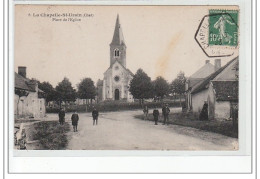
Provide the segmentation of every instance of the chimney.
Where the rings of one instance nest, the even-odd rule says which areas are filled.
[[[216,71],[221,68],[221,59],[215,59],[215,71]]]
[[[26,67],[23,66],[19,66],[18,69],[18,74],[24,77],[25,79],[26,77]]]
[[[211,61],[209,60],[207,60],[206,59],[205,64],[207,64]]]

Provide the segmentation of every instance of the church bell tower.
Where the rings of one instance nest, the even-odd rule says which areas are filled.
[[[117,17],[114,32],[113,38],[111,43],[110,44],[110,66],[112,66],[112,65],[116,60],[120,63],[125,67],[126,67],[126,46],[125,44],[123,35],[122,30],[119,19],[119,15],[117,15]]]

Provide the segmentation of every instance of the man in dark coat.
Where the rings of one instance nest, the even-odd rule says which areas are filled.
[[[162,111],[164,118],[163,125],[167,124],[168,126],[169,116],[170,110],[168,106],[168,104],[165,104],[162,109]]]
[[[63,125],[65,120],[65,110],[64,109],[60,109],[59,114],[58,112],[59,117],[59,121],[60,125]]]
[[[74,132],[78,131],[77,130],[78,122],[79,121],[79,117],[76,111],[72,114],[71,118]]]
[[[93,122],[93,124],[94,126],[96,122],[96,126],[98,123],[98,119],[99,113],[96,109],[95,107],[92,112]]]
[[[156,106],[154,110],[153,109],[153,113],[155,124],[155,125],[159,125],[157,124],[159,116],[159,112]]]
[[[199,120],[208,120],[208,106],[207,101],[205,101],[201,112],[199,118]]]

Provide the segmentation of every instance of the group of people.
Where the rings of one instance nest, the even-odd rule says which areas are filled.
[[[168,126],[169,122],[169,116],[170,110],[168,106],[168,104],[164,104],[162,108],[162,112],[164,119],[163,121],[163,125],[167,124]],[[158,125],[159,115],[160,115],[159,111],[155,105],[155,109],[153,111],[153,118],[154,116],[155,125]],[[145,106],[143,110],[144,114],[144,119],[147,120],[148,118],[148,116],[149,110],[147,106]]]
[[[74,112],[71,117],[72,125],[73,127],[73,131],[76,132],[78,131],[77,128],[78,127],[79,115],[78,116],[77,111],[74,111]],[[62,107],[62,110],[61,108],[58,114],[59,117],[59,121],[60,125],[63,125],[65,121],[65,111]],[[98,119],[99,113],[97,109],[95,107],[92,112],[93,121],[93,125],[97,125],[98,123]]]
[[[169,122],[169,116],[170,110],[168,106],[168,104],[164,104],[162,108],[162,113],[164,118],[163,123],[163,125],[167,124],[168,126]],[[71,117],[72,124],[73,128],[73,131],[75,132],[79,131],[77,129],[78,126],[79,116],[76,111],[75,110]],[[93,121],[93,125],[98,125],[98,120],[99,112],[95,107],[92,112]],[[63,125],[65,121],[65,111],[63,108],[59,111],[58,115],[59,117],[59,121],[60,125]],[[158,125],[159,115],[160,115],[159,111],[156,106],[154,110],[153,109],[153,113],[155,124],[156,125]],[[144,115],[144,117],[147,121],[148,117],[149,110],[147,106],[145,106],[145,108],[143,109]]]

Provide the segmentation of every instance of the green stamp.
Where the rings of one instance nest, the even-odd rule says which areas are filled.
[[[238,44],[238,10],[209,10],[209,39],[209,43],[208,43],[210,46],[214,45],[225,46],[237,46]]]

